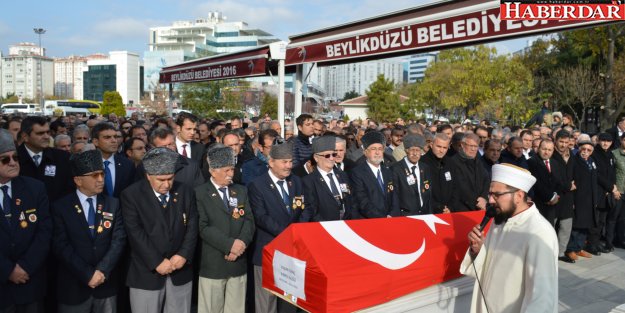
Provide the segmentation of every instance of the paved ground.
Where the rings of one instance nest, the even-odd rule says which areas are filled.
[[[559,262],[559,312],[584,313],[596,313],[609,312],[616,307],[625,303],[625,250],[621,249],[616,249],[611,253],[594,256],[590,259],[581,258],[574,264]]]

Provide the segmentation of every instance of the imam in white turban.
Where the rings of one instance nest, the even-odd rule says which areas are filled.
[[[536,179],[528,170],[511,164],[505,163],[493,165],[492,170],[492,182],[499,182],[518,189],[522,190],[527,193],[529,191],[536,181]]]

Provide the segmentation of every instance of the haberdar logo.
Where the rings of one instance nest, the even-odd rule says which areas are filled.
[[[321,226],[330,234],[330,236],[344,247],[357,255],[365,259],[378,264],[384,267],[392,270],[396,270],[404,268],[412,264],[420,258],[424,252],[426,247],[426,241],[424,238],[420,247],[414,252],[405,254],[399,254],[387,251],[376,246],[367,241],[350,228],[343,220],[339,222],[320,222]],[[426,224],[435,235],[436,233],[436,224],[450,225],[448,223],[434,215],[422,215],[418,216],[409,216],[409,218],[420,220],[426,223]]]
[[[625,4],[623,0],[521,0],[501,0],[500,5],[500,19],[503,20],[625,20]]]

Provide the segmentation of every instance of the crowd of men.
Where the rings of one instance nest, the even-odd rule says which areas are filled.
[[[293,312],[297,309],[262,288],[262,248],[292,223],[450,213],[486,209],[489,202],[505,194],[490,192],[494,164],[507,163],[528,170],[537,182],[527,192],[529,206],[522,197],[517,200],[528,208],[533,203],[557,235],[559,260],[570,263],[625,247],[625,214],[621,214],[621,196],[625,191],[625,117],[620,118],[614,128],[591,137],[567,123],[553,127],[492,127],[488,123],[456,125],[402,120],[380,124],[368,119],[363,121],[319,120],[306,113],[284,123],[284,138],[281,124],[266,117],[258,119],[202,120],[184,111],[175,118],[141,118],[135,113],[128,119],[115,116],[83,118],[79,117],[3,116],[0,134],[0,201],[5,217],[0,230],[0,312],[220,312]]]

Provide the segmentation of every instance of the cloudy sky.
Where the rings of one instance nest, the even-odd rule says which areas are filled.
[[[7,55],[9,45],[21,42],[38,42],[38,37],[33,31],[33,27],[42,27],[48,31],[42,37],[42,42],[47,51],[47,56],[62,57],[73,55],[86,55],[99,52],[104,53],[115,50],[125,50],[142,54],[147,49],[148,33],[149,27],[170,25],[175,20],[192,20],[206,17],[209,11],[220,11],[226,16],[228,21],[245,21],[252,27],[256,27],[269,32],[283,40],[288,40],[288,36],[412,7],[434,1],[424,0],[395,0],[391,1],[369,0],[266,0],[262,1],[242,0],[224,0],[204,1],[182,0],[91,0],[87,1],[67,0],[37,0],[33,1],[6,1],[2,6],[4,14],[0,21],[0,51]],[[519,39],[494,44],[500,53],[509,53],[520,49],[526,45],[527,39]]]

